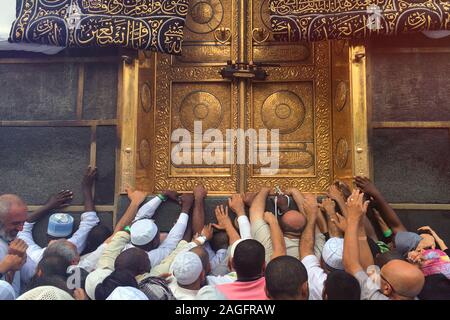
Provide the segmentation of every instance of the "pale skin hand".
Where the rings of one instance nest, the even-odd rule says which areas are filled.
[[[346,271],[353,275],[369,265],[373,264],[373,258],[368,245],[367,240],[358,241],[358,232],[361,237],[361,231],[364,235],[364,228],[361,222],[367,210],[369,201],[363,202],[363,198],[364,194],[359,192],[359,190],[355,189],[347,201],[347,209],[348,213],[347,220],[347,225],[344,240],[344,248],[343,263]]]
[[[334,185],[334,184],[330,186],[328,194],[328,197],[335,201],[339,206],[341,209],[344,216],[347,216],[347,209],[345,203],[345,199],[341,192],[336,185]]]
[[[228,205],[233,212],[234,212],[239,216],[241,216],[245,215],[245,205],[242,196],[239,194],[233,194],[228,200]]]
[[[147,194],[141,191],[135,190],[130,186],[127,186],[126,190],[128,197],[131,202],[125,213],[115,226],[113,235],[104,242],[109,243],[116,232],[124,230],[123,229],[127,226],[131,224],[137,214],[138,208],[142,202],[146,199]]]
[[[445,243],[437,234],[431,227],[427,226],[423,226],[418,229],[418,231],[427,231],[431,232],[431,233],[435,240],[437,244],[438,244],[442,251],[443,251],[449,248],[447,246]]]
[[[305,198],[303,194],[296,188],[290,188],[285,191],[286,196],[287,195],[292,196],[299,210],[302,214],[306,214],[305,213],[303,209],[303,204],[305,200]]]
[[[28,246],[25,241],[22,240],[18,238],[15,238],[10,244],[8,249],[8,253],[11,254],[16,255],[20,257],[26,256],[26,251],[28,247]]]
[[[20,270],[25,263],[26,261],[26,256],[24,257],[12,254],[7,254],[0,263],[0,273],[14,272]]]
[[[330,237],[342,237],[343,235],[342,230],[336,226],[333,220],[337,220],[337,214],[335,210],[335,202],[329,198],[325,198],[322,202],[321,207],[325,212],[327,219],[328,227],[330,235]]]
[[[217,224],[212,224],[213,227],[219,230],[225,230],[230,223],[231,225],[231,221],[228,214],[228,207],[224,207],[226,208],[224,209],[223,205],[221,205],[216,207],[215,212],[216,218],[218,222]]]
[[[224,209],[223,205],[221,205],[216,207],[215,212],[216,218],[218,222],[218,224],[212,224],[213,227],[219,230],[225,230],[229,238],[229,245],[231,245],[236,241],[240,239],[240,237],[236,230],[233,226],[231,221],[228,215],[228,206]]]
[[[134,190],[131,186],[128,186],[126,189],[127,195],[129,199],[132,203],[136,204],[139,206],[146,198],[147,194],[144,192],[138,190]]]
[[[316,197],[311,194],[305,194],[305,200],[303,204],[303,209],[306,215],[307,221],[305,228],[301,236],[299,248],[299,252],[300,260],[307,256],[314,254],[315,236],[315,229],[316,225],[317,217],[319,213],[319,209]]]
[[[286,255],[286,247],[284,237],[275,215],[270,212],[264,212],[264,216],[263,218],[265,222],[269,225],[272,242],[273,252],[271,257],[271,261],[272,260],[277,257],[281,256]]]

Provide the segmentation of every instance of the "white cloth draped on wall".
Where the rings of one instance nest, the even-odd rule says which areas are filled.
[[[12,24],[16,17],[16,0],[1,0],[0,5],[0,50],[23,51],[29,51],[47,54],[50,55],[55,54],[63,50],[63,47],[59,47],[43,45],[23,43],[9,43],[8,39]]]

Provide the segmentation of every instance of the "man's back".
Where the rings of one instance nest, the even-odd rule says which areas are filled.
[[[229,300],[268,300],[265,291],[265,279],[266,278],[262,277],[253,281],[236,281],[232,283],[217,285],[216,288],[219,291]]]

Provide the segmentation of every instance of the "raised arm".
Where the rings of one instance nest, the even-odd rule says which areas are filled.
[[[360,234],[360,230],[364,230],[362,223],[362,219],[365,214],[369,202],[367,201],[363,203],[363,193],[360,193],[359,190],[355,189],[347,202],[348,213],[347,220],[347,225],[344,238],[344,243],[343,262],[345,271],[353,275],[364,269],[360,259],[361,258],[360,251],[360,245],[367,244],[368,248],[367,239],[363,237],[359,239]]]
[[[316,197],[310,193],[305,196],[305,200],[303,204],[303,209],[305,213],[307,220],[306,226],[302,233],[300,241],[299,252],[300,260],[309,255],[314,255],[315,233],[316,224],[317,220],[317,216],[319,213],[319,209]]]
[[[233,194],[231,198],[228,199],[228,204],[231,210],[236,213],[237,217],[237,221],[239,226],[239,230],[240,236],[243,239],[250,239],[251,237],[251,229],[250,222],[245,212],[245,205],[242,196],[239,194]]]
[[[221,205],[216,207],[215,212],[216,218],[218,222],[217,224],[212,224],[216,229],[223,230],[227,233],[229,240],[229,244],[230,246],[236,241],[240,239],[240,237],[238,233],[234,227],[230,218],[229,219],[228,210],[228,206],[224,209],[223,205]]]
[[[169,190],[165,190],[140,207],[138,211],[134,220],[147,219],[151,219],[162,202],[168,200],[168,199],[172,200],[176,202],[178,201],[178,193],[175,191]]]
[[[97,168],[92,168],[94,167],[89,166],[86,171],[84,176],[82,180],[82,189],[84,201],[84,210],[87,212],[95,211],[95,208],[92,191],[93,193],[93,186],[97,173]]]
[[[202,185],[198,185],[193,189],[194,199],[194,205],[192,217],[192,233],[194,234],[201,233],[203,228],[205,224],[205,215],[204,202],[207,195],[207,189]]]
[[[125,213],[117,223],[114,229],[114,233],[116,233],[123,230],[126,226],[130,225],[136,216],[140,204],[144,201],[146,197],[146,193],[142,192],[143,191],[134,190],[129,186],[126,190],[129,200],[131,201]]]
[[[183,194],[180,198],[179,202],[181,206],[181,212],[175,224],[172,228],[164,241],[162,242],[157,250],[164,250],[166,251],[162,254],[163,256],[160,261],[170,254],[177,246],[183,237],[188,224],[190,212],[194,203],[194,198],[193,194]],[[156,265],[155,261],[151,262]]]
[[[265,208],[266,204],[266,200],[269,194],[270,190],[270,188],[262,188],[259,192],[254,198],[250,208],[250,222],[253,223],[259,220],[262,220],[264,216]]]
[[[27,220],[28,223],[34,223],[41,219],[52,210],[63,208],[69,205],[73,198],[73,193],[69,190],[63,190],[58,193],[51,196],[49,198],[45,204],[31,214],[30,215]]]
[[[365,193],[369,195],[374,199],[376,203],[380,213],[384,220],[392,230],[395,233],[407,230],[395,212],[385,199],[381,193],[376,187],[369,179],[365,177],[357,176],[355,179],[356,186],[362,190]]]
[[[328,197],[335,201],[336,203],[339,207],[343,216],[346,217],[347,215],[347,211],[346,200],[344,196],[337,186],[334,184],[332,184],[329,189],[328,193]]]
[[[327,218],[328,230],[330,238],[334,237],[343,238],[343,232],[337,227],[335,223],[332,222],[332,220],[338,220],[335,208],[335,202],[329,198],[325,198],[322,202],[321,206],[322,208],[325,212]]]
[[[296,204],[298,208],[299,212],[302,212],[300,213],[305,214],[303,206],[305,199],[304,195],[296,188],[290,188],[285,191],[286,196],[287,195],[292,196],[292,197]]]
[[[264,212],[264,218],[265,222],[269,225],[273,251],[272,255],[270,259],[272,260],[280,256],[286,255],[286,247],[284,237],[280,227],[277,219],[273,213],[269,212]]]

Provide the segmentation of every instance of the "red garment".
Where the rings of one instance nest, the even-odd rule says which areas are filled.
[[[232,283],[221,284],[216,286],[217,290],[218,290],[225,296],[227,300],[266,300],[268,299],[265,292],[265,278],[263,277],[257,280],[248,282],[236,281]]]

